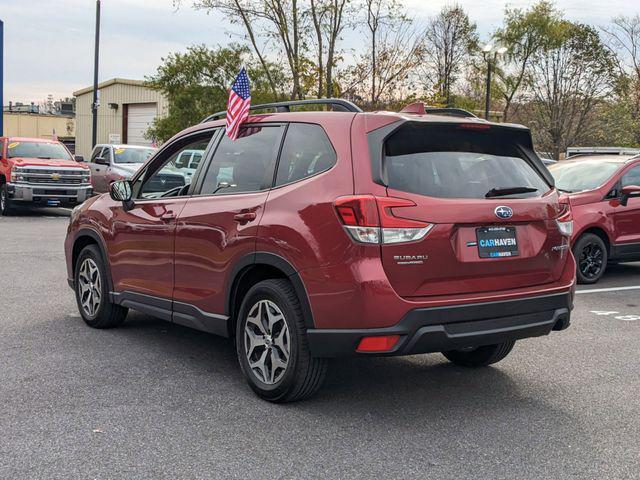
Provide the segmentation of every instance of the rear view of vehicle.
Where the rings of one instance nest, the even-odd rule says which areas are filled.
[[[553,179],[534,152],[529,131],[523,127],[494,125],[477,119],[451,119],[427,115],[406,115],[401,119],[370,114],[354,124],[354,152],[367,148],[369,156],[354,155],[355,195],[337,199],[336,208],[346,234],[374,257],[380,256],[381,270],[367,263],[361,277],[370,285],[362,302],[351,298],[350,305],[367,304],[363,328],[310,332],[311,349],[328,356],[350,354],[385,354],[390,355],[441,352],[451,361],[468,367],[492,364],[507,356],[517,339],[536,336],[568,328],[573,299],[575,263],[568,243],[573,228],[570,206],[553,187]]]
[[[3,215],[9,214],[16,206],[72,206],[83,202],[93,194],[90,179],[90,171],[85,165],[78,163],[61,143],[49,140],[20,138],[0,138],[0,209]]]

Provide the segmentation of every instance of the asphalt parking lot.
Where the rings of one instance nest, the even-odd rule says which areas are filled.
[[[384,359],[334,361],[325,387],[312,400],[283,406],[272,405],[256,398],[242,380],[231,342],[132,312],[123,328],[101,332],[86,327],[77,314],[73,295],[66,283],[63,248],[68,212],[52,209],[0,220],[0,479],[334,478],[605,479],[638,478],[640,459],[640,289],[621,289],[640,285],[640,263],[614,266],[599,285],[581,289],[570,330],[518,343],[509,358],[491,368],[472,371],[450,365],[439,355]]]

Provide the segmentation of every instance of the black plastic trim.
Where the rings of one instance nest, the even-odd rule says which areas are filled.
[[[110,264],[108,258],[106,245],[101,235],[93,229],[87,228],[82,228],[76,232],[73,243],[72,252],[78,240],[82,237],[89,237],[97,243],[101,254],[103,264],[105,268],[107,276],[107,285],[108,291],[113,291],[113,285]],[[71,288],[74,288],[74,279],[70,279],[69,284]],[[75,276],[75,265],[73,265],[74,273]]]
[[[307,328],[314,328],[315,324],[306,289],[300,276],[294,266],[281,256],[267,252],[256,252],[242,257],[235,265],[230,278],[230,285],[227,292],[226,315],[231,316],[236,302],[236,287],[241,280],[243,275],[247,272],[249,267],[257,265],[267,265],[278,269],[283,272],[291,282],[300,302]]]
[[[169,299],[128,291],[122,292],[111,292],[110,296],[113,303],[160,318],[160,319],[182,325],[197,330],[215,334],[224,337],[228,337],[228,316],[206,312],[195,306],[187,303],[173,301]]]
[[[611,249],[611,259],[630,261],[632,261],[636,259],[640,259],[640,242],[638,243],[614,244]]]
[[[546,335],[553,330],[563,330],[569,327],[572,304],[572,292],[522,299],[411,310],[399,323],[391,327],[374,329],[311,329],[307,331],[308,342],[312,355],[316,357],[334,357],[360,355],[369,356],[383,356],[406,355],[434,352],[501,343],[512,340]],[[362,337],[377,335],[401,335],[400,339],[394,348],[388,352],[359,353],[355,351]]]
[[[112,292],[110,296],[113,303],[142,312],[167,321],[172,321],[172,301],[168,299],[127,291],[122,292]]]
[[[198,330],[214,334],[225,337],[229,337],[228,325],[229,317],[225,315],[220,315],[206,312],[193,305],[174,301],[173,304],[173,322],[185,326]]]

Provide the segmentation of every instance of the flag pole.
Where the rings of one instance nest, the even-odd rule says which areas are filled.
[[[96,15],[95,38],[94,61],[93,97],[92,110],[92,144],[91,148],[93,149],[97,143],[97,129],[98,97],[98,83],[99,61],[100,26],[101,0],[96,0]]]

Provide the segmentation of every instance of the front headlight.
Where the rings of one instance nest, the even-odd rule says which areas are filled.
[[[10,174],[10,181],[13,182],[21,182],[25,180],[23,169],[20,167],[13,167]]]

